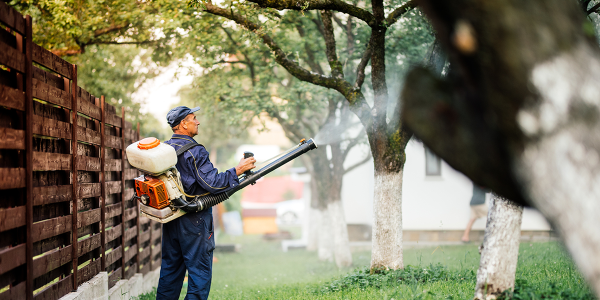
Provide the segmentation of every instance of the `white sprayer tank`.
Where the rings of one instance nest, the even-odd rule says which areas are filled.
[[[154,137],[150,137],[141,140],[130,145],[126,148],[127,158],[130,164],[134,167],[153,174],[159,174],[164,172],[176,165],[177,161],[177,157],[175,149],[171,146],[162,142]]]

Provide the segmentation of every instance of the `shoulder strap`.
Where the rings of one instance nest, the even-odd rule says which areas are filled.
[[[191,142],[186,144],[177,150],[176,153],[178,157],[184,153],[186,151],[196,146],[204,146],[202,145],[197,143]]]

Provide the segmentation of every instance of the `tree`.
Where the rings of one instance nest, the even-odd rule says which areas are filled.
[[[238,40],[244,33],[239,30],[222,28],[223,39],[214,39],[218,44],[226,46],[222,49],[226,56],[223,61],[217,61],[197,78],[192,89],[194,102],[209,111],[211,115],[220,115],[222,119],[216,124],[227,124],[234,127],[246,129],[251,121],[257,119],[272,118],[282,126],[287,137],[293,141],[299,141],[303,138],[315,136],[319,131],[337,135],[335,139],[317,141],[319,148],[308,153],[309,159],[304,161],[312,177],[311,183],[313,206],[318,209],[321,218],[311,219],[311,223],[321,227],[319,232],[319,257],[325,261],[334,258],[338,267],[346,267],[352,264],[346,224],[341,203],[341,192],[343,175],[368,160],[368,156],[362,161],[352,166],[344,168],[343,164],[350,150],[362,141],[362,136],[348,136],[346,132],[352,125],[347,122],[350,113],[347,106],[335,94],[299,81],[280,70],[273,73],[273,66],[267,62],[269,57],[268,53],[249,55],[244,45]],[[327,148],[330,148],[331,155],[328,159]]]
[[[493,193],[492,200],[492,207],[488,213],[484,239],[483,243],[480,248],[481,259],[479,268],[477,274],[477,280],[474,299],[494,299],[505,291],[513,289],[515,284],[515,274],[517,266],[521,228],[523,206],[517,204]]]
[[[577,3],[551,0],[542,2],[517,2],[506,1],[482,2],[469,0],[449,1],[423,0],[420,5],[436,29],[437,37],[448,54],[452,68],[446,79],[440,79],[424,68],[417,68],[408,75],[403,92],[404,101],[403,116],[405,124],[431,149],[456,169],[462,172],[478,184],[489,187],[499,194],[518,203],[532,205],[539,209],[559,233],[578,266],[596,294],[600,295],[600,236],[596,231],[600,226],[600,192],[598,188],[600,161],[600,85],[596,82],[600,74],[600,52],[593,36],[584,32],[585,17]]]
[[[373,1],[369,3],[372,11],[341,1],[273,1],[251,0],[254,4],[231,2],[222,7],[214,4],[210,1],[197,1],[197,7],[208,13],[228,19],[252,33],[252,38],[267,46],[272,55],[272,59],[296,78],[305,82],[337,91],[346,101],[350,110],[358,117],[366,131],[375,166],[375,182],[372,269],[385,268],[398,269],[403,267],[402,251],[401,202],[402,172],[405,160],[404,149],[412,134],[400,124],[400,107],[399,98],[392,100],[389,94],[386,79],[386,60],[398,60],[398,56],[386,57],[386,33],[401,33],[404,24],[415,25],[411,30],[419,33],[414,35],[423,37],[420,47],[426,48],[431,39],[427,39],[429,28],[426,23],[419,18],[419,12],[412,10],[414,3],[410,1],[403,4],[393,2],[387,6],[381,1]],[[317,30],[323,38],[325,55],[329,68],[329,72],[318,66],[310,59],[303,64],[283,47],[280,41],[286,39],[278,34],[288,32],[273,25],[294,11],[299,11],[302,22],[315,24]],[[346,56],[346,61],[339,58],[337,49],[338,45],[335,32],[334,23],[339,25],[343,32],[348,33],[344,28],[355,28],[365,34],[365,40],[361,36],[347,35],[345,38],[351,46],[340,52]],[[370,72],[372,92],[372,101],[368,101],[363,90],[366,75]],[[403,16],[408,14],[412,17],[396,27],[392,26]],[[344,14],[345,24],[336,14]],[[315,10],[319,11],[316,16],[311,13]],[[385,9],[391,12],[385,17]],[[398,55],[406,55],[409,53],[394,53]],[[370,70],[366,70],[370,60]],[[348,63],[355,69],[348,68]],[[297,52],[304,52],[302,48]]]

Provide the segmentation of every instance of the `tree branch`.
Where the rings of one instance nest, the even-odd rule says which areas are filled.
[[[400,19],[404,14],[417,6],[415,2],[415,0],[408,1],[408,2],[392,11],[385,20],[385,25],[388,27],[392,25]]]
[[[597,11],[600,7],[600,3],[597,4],[591,8],[592,9],[587,10],[586,14],[588,15],[592,13],[592,12],[596,12],[596,9]]]
[[[332,19],[332,15],[331,11],[321,11],[322,18],[324,27],[326,50],[327,59],[331,69],[332,77],[342,79],[344,78],[342,64],[339,62],[336,51],[336,43],[334,34],[333,29]]]
[[[251,2],[255,3],[264,8],[273,8],[279,10],[284,10],[288,9],[301,11],[314,10],[333,10],[353,16],[363,21],[372,27],[377,25],[377,22],[372,14],[368,11],[340,0],[307,0],[303,1],[293,0],[248,0]]]
[[[126,24],[116,25],[115,25],[106,28],[100,29],[94,31],[94,36],[97,37],[107,33],[120,30],[129,26],[129,23]]]
[[[308,64],[312,71],[320,74],[324,74],[323,70],[319,64],[316,60],[314,54],[314,52],[310,46],[310,44],[304,39],[306,35],[304,29],[300,24],[296,24],[296,28],[301,38],[302,37],[304,41],[304,46],[308,59],[306,62]]]
[[[356,75],[357,73],[356,83],[355,81],[354,87],[355,89],[360,90],[364,82],[365,76],[365,69],[369,62],[371,58],[372,53],[372,49],[373,35],[371,35],[369,42],[366,49],[362,56],[361,60],[357,68]]]
[[[295,77],[301,80],[320,86],[333,89],[339,92],[347,99],[350,104],[351,110],[356,114],[367,129],[371,128],[373,124],[371,113],[371,109],[367,103],[361,91],[355,89],[346,81],[342,79],[329,77],[311,72],[299,66],[297,62],[290,60],[276,42],[267,34],[263,32],[261,27],[244,17],[228,9],[224,9],[214,5],[210,1],[204,4],[204,10],[212,14],[224,17],[233,21],[245,28],[254,33],[262,39],[263,43],[269,47],[273,53],[275,61]]]

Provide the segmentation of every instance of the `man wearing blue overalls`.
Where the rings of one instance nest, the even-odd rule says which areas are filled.
[[[162,250],[162,259],[159,283],[157,293],[157,299],[164,300],[179,299],[185,273],[188,271],[188,288],[185,300],[200,299],[208,299],[211,284],[213,252],[215,247],[213,218],[211,208],[197,213],[188,213],[181,217],[163,225]],[[201,196],[211,193],[222,193],[239,184],[238,177],[242,173],[255,167],[253,157],[241,160],[239,165],[220,174],[209,160],[209,154],[202,144],[191,148],[178,157],[176,167],[180,173],[184,191],[189,195],[197,195]],[[177,149],[188,143],[196,143],[193,138],[198,132],[199,123],[194,114],[199,108],[191,108],[180,106],[168,111],[167,120],[174,133],[171,139],[165,142]]]

